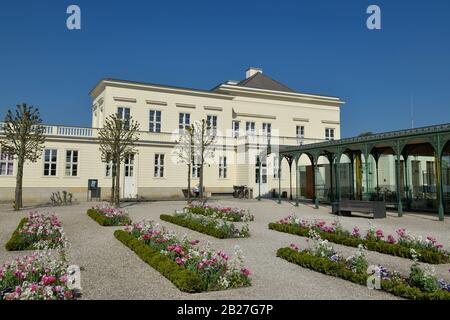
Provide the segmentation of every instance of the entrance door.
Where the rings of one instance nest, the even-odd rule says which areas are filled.
[[[130,199],[132,198],[136,198],[135,178],[134,175],[134,165],[135,155],[133,154],[129,154],[125,159],[125,165],[124,170],[125,168],[124,181],[124,198]]]

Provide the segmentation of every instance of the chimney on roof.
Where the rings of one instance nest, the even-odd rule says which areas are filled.
[[[258,73],[263,73],[263,70],[261,68],[249,67],[246,71],[246,79],[247,79]]]

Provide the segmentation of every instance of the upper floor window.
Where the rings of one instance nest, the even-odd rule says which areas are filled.
[[[78,151],[74,150],[67,150],[66,153],[66,160],[65,175],[68,176],[77,176],[78,174]]]
[[[330,128],[326,128],[325,131],[325,140],[334,140],[335,138],[335,129]]]
[[[0,176],[12,176],[13,174],[14,160],[13,156],[8,153],[4,151],[3,150],[0,154]]]
[[[130,108],[118,107],[118,111],[117,114],[119,119],[123,120],[124,124],[124,129],[127,130],[129,129],[130,123]]]
[[[225,156],[221,157],[219,157],[219,178],[224,179],[228,178],[227,177],[227,157]]]
[[[150,109],[149,116],[149,131],[152,132],[161,132],[161,111],[151,110]]]
[[[190,126],[190,114],[188,113],[179,113],[179,130],[182,131],[186,129]]]
[[[296,137],[299,138],[304,138],[305,136],[305,127],[303,126],[296,126]]]
[[[217,131],[217,116],[213,115],[208,115],[207,118],[206,122],[207,126],[207,130],[213,133],[214,135]]]
[[[271,123],[263,123],[262,126],[262,132],[264,136],[271,136]]]
[[[255,122],[246,122],[246,131],[247,135],[254,135],[255,133]]]
[[[155,154],[154,163],[154,177],[159,178],[163,178],[164,176],[164,154]]]
[[[44,152],[44,176],[56,176],[57,174],[57,150],[55,149],[45,149]]]
[[[232,134],[233,138],[237,138],[239,137],[240,123],[239,121],[232,121]]]

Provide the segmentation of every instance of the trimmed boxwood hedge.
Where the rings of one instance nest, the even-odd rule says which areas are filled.
[[[129,233],[122,230],[116,230],[113,235],[121,242],[137,254],[141,259],[152,267],[173,283],[177,288],[184,292],[193,293],[201,292],[206,290],[204,287],[202,280],[197,274],[181,266],[171,259],[158,251],[153,249]]]
[[[222,239],[228,238],[228,237],[227,233],[222,230],[206,226],[203,225],[195,221],[188,221],[184,219],[175,216],[169,215],[164,215],[164,214],[160,216],[161,220],[176,224],[202,233],[210,235],[217,238]]]
[[[18,226],[12,235],[10,239],[6,244],[5,247],[7,251],[14,251],[29,250],[33,249],[33,243],[29,243],[22,241],[22,237],[20,236],[19,231],[27,222],[27,218],[23,218],[20,222]]]
[[[114,224],[112,220],[108,218],[104,215],[98,212],[97,210],[93,209],[88,209],[87,211],[87,215],[89,216],[99,224],[102,226],[123,226],[123,224]],[[130,222],[131,224],[131,219]]]
[[[338,244],[351,247],[357,247],[361,244],[365,246],[369,250],[381,253],[404,258],[412,259],[410,248],[397,244],[392,244],[382,241],[371,241],[364,239],[342,235],[324,232],[319,230],[318,233],[322,239]],[[450,261],[449,257],[444,254],[424,249],[414,249],[420,254],[419,261],[432,264],[444,264]],[[269,223],[269,229],[292,234],[304,237],[308,237],[310,228],[274,223]]]
[[[368,275],[363,273],[354,273],[350,270],[346,268],[344,264],[330,261],[328,259],[317,257],[306,252],[299,252],[289,248],[282,248],[277,251],[277,257],[279,257],[290,262],[311,270],[346,280],[358,284],[363,285],[367,284]],[[417,300],[450,300],[450,293],[443,290],[433,293],[422,292],[419,288],[410,286],[406,284],[396,283],[386,280],[382,280],[381,283],[382,290],[389,293],[406,299]]]

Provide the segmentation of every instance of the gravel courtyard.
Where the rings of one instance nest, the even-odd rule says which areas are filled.
[[[247,208],[256,216],[255,221],[250,223],[251,238],[245,239],[233,239],[221,240],[159,220],[159,214],[172,212],[183,207],[186,202],[165,202],[127,203],[123,204],[134,221],[149,219],[159,222],[175,232],[180,236],[187,234],[190,238],[199,240],[203,243],[209,241],[212,247],[233,254],[235,244],[239,245],[244,252],[246,265],[253,273],[251,287],[224,291],[195,294],[182,293],[169,281],[141,260],[129,249],[114,238],[113,231],[120,228],[112,227],[102,227],[86,215],[86,210],[95,203],[83,203],[68,207],[42,207],[35,209],[26,209],[19,213],[14,212],[7,206],[0,206],[0,264],[27,252],[7,252],[4,246],[22,218],[31,210],[38,210],[42,212],[56,213],[60,218],[71,244],[69,252],[70,262],[83,268],[82,275],[83,299],[271,299],[398,299],[393,296],[382,292],[369,290],[362,286],[307,270],[276,257],[276,250],[294,243],[306,246],[305,238],[269,230],[268,223],[278,220],[292,213],[306,219],[320,218],[331,222],[336,218],[329,213],[330,209],[325,207],[315,210],[310,206],[302,204],[298,207],[286,202],[280,205],[273,201],[245,200],[241,201],[221,200],[220,205]],[[434,215],[409,214],[399,219],[395,213],[390,213],[386,220],[372,220],[355,217],[340,217],[341,224],[350,230],[357,224],[364,231],[369,228],[369,222],[389,233],[395,234],[395,230],[401,227],[423,236],[433,235],[450,250],[450,219],[440,223]],[[412,261],[372,252],[367,252],[369,263],[383,265],[407,274]],[[450,281],[449,265],[438,265],[435,270],[439,277]],[[347,256],[352,254],[356,249],[335,245],[337,250]]]

